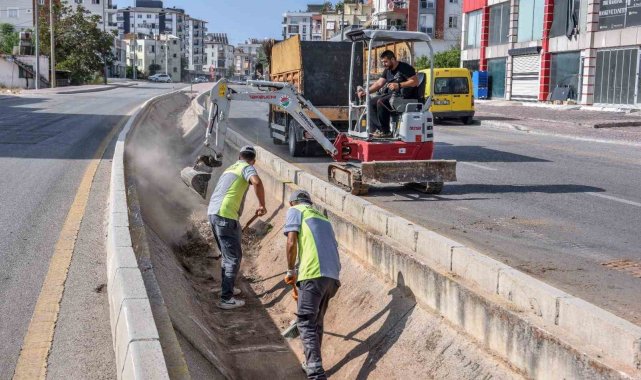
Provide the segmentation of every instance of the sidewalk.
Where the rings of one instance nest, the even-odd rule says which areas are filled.
[[[573,138],[633,145],[641,145],[641,112],[582,110],[580,106],[551,106],[535,104],[525,105],[517,102],[501,101],[480,101],[475,104],[476,109],[475,118],[484,126],[496,128],[508,128],[530,133],[559,135]]]
[[[107,85],[102,84],[96,85],[65,86],[64,87],[48,88],[44,88],[37,90],[33,89],[25,90],[21,90],[19,93],[23,95],[44,94],[72,94],[96,92],[111,90],[117,88],[137,86],[139,82],[135,81],[120,81],[114,82],[110,79]]]

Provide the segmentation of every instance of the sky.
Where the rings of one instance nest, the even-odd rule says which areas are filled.
[[[164,6],[182,8],[193,17],[208,21],[207,28],[209,33],[227,33],[230,42],[235,45],[243,42],[249,38],[271,38],[282,39],[282,14],[287,11],[305,10],[308,3],[321,3],[325,1],[303,0],[164,0]],[[120,8],[134,5],[134,0],[112,0]]]

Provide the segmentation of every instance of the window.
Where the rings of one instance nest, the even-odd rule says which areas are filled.
[[[18,8],[8,8],[7,10],[9,19],[10,18],[18,18],[19,14],[19,12]]]
[[[153,45],[150,46],[150,51],[151,53],[155,53],[155,46]]]
[[[143,15],[139,14],[138,13],[137,18],[142,18],[142,16]]]
[[[177,72],[177,68],[175,66],[173,69],[174,74],[175,73]]]
[[[448,21],[448,27],[451,28],[457,28],[458,20],[457,16],[449,16]]]
[[[519,5],[518,28],[517,41],[521,42],[539,40],[542,38],[543,26],[544,0],[520,0]]]
[[[100,4],[100,0],[92,0],[92,4],[96,5],[99,4]]]
[[[569,87],[568,98],[577,100],[580,65],[580,52],[570,52],[568,53],[551,54],[551,68],[550,79],[551,91],[553,91],[555,87]],[[632,78],[632,85],[624,84],[621,90],[626,93],[634,93],[634,78]]]
[[[457,4],[458,2],[458,0],[449,0],[449,2],[453,4]]]
[[[435,95],[452,94],[465,94],[469,93],[469,86],[467,78],[463,77],[450,77],[446,78],[436,78],[434,82]]]
[[[550,37],[567,36],[569,38],[573,35],[578,33],[579,12],[580,6],[581,8],[580,0],[554,0],[554,9],[553,22],[550,31]]]
[[[78,4],[82,4],[83,2],[83,0],[75,0],[75,3]]]
[[[466,19],[467,19],[465,44],[465,48],[476,48],[480,47],[481,35],[481,10],[468,13]]]
[[[509,43],[508,42],[510,7],[510,2],[506,2],[495,6],[490,7],[489,22],[489,46]]]
[[[152,17],[151,18],[152,15],[151,14],[147,14],[146,17],[147,19],[151,19]]]

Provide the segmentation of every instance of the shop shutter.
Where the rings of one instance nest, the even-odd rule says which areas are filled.
[[[512,87],[511,98],[512,100],[523,101],[537,101],[539,92],[540,55],[526,55],[522,56],[514,56],[513,61]]]

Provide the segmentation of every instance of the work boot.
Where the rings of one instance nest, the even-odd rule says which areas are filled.
[[[227,310],[233,309],[241,307],[245,305],[245,301],[237,299],[233,297],[228,300],[221,299],[218,305],[219,308]]]

